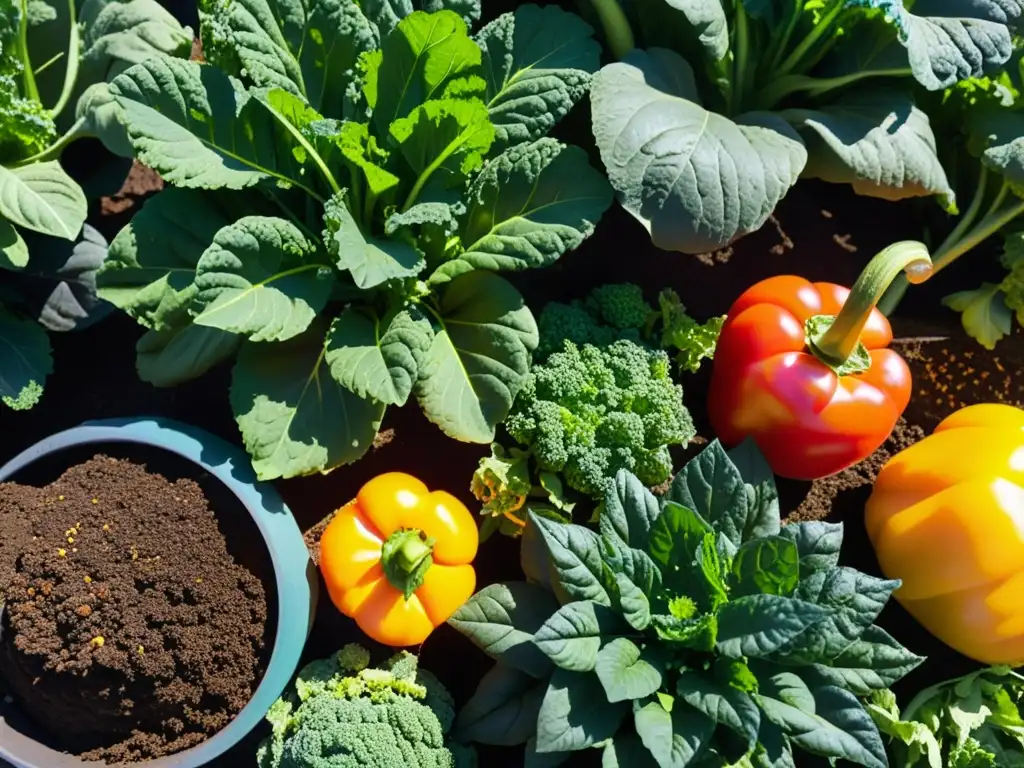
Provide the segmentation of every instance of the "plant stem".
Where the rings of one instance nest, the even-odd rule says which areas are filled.
[[[894,279],[904,271],[911,282],[921,283],[932,275],[932,263],[925,245],[917,241],[903,241],[888,246],[872,258],[855,283],[841,310],[827,330],[817,338],[811,340],[811,345],[816,354],[830,364],[841,365],[849,359],[856,349],[862,332],[874,308]]]
[[[627,17],[617,0],[593,0],[593,7],[599,19],[609,46],[614,57],[618,60],[623,59],[627,53],[635,47],[635,38]]]
[[[25,97],[39,102],[39,93],[28,48],[28,0],[21,0],[20,5],[19,34],[18,42],[20,49],[20,56],[23,67],[22,78]]]
[[[843,11],[845,6],[844,2],[838,1],[833,6],[811,30],[808,34],[783,62],[774,75],[780,77],[792,73],[803,65],[803,59],[817,43],[823,34],[832,31],[833,24]]]
[[[67,0],[70,25],[68,48],[68,58],[62,90],[57,102],[50,111],[53,118],[58,117],[68,104],[75,89],[79,65],[79,59],[80,37],[76,14],[75,0]]]
[[[831,78],[817,78],[799,74],[787,75],[777,79],[764,90],[759,100],[763,108],[770,109],[791,93],[806,91],[810,97],[816,97],[835,89],[843,87],[865,79],[876,77],[904,77],[910,74],[909,68],[895,68],[884,70],[865,70]]]
[[[34,163],[43,162],[58,158],[65,147],[83,135],[78,133],[88,119],[84,117],[79,119],[72,125],[70,129],[44,150],[34,155],[11,164],[11,167],[21,167],[30,165]]]
[[[768,73],[769,76],[773,75],[779,66],[783,55],[788,47],[793,34],[798,24],[800,16],[799,6],[793,8],[793,11],[789,19],[784,33],[771,60]]]
[[[736,28],[735,51],[733,78],[733,85],[731,93],[732,108],[735,113],[743,103],[745,91],[745,77],[747,64],[749,43],[749,31],[748,18],[742,0],[736,4]]]
[[[366,194],[364,200],[362,212],[362,219],[364,227],[364,231],[368,233],[372,230],[372,223],[374,211],[378,197],[367,184]]]

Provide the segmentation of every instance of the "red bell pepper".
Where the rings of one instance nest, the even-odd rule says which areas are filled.
[[[875,306],[887,287],[904,269],[910,282],[919,283],[931,276],[931,261],[924,244],[908,241],[894,244],[873,257],[851,290],[831,283],[812,283],[798,276],[776,276],[757,283],[741,295],[731,307],[717,343],[708,406],[711,425],[722,442],[729,446],[752,436],[776,475],[808,481],[834,474],[869,456],[885,441],[910,400],[912,376],[904,359],[887,347],[892,340],[891,325]]]

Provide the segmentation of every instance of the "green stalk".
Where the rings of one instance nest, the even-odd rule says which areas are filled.
[[[745,91],[745,77],[747,64],[749,43],[749,29],[748,18],[742,0],[736,4],[736,32],[735,47],[736,53],[734,61],[733,84],[731,95],[732,107],[734,112],[738,111],[743,102]]]
[[[830,78],[817,78],[804,75],[787,75],[777,79],[763,91],[759,101],[763,108],[769,109],[791,94],[803,91],[811,97],[817,97],[837,88],[841,88],[865,79],[879,77],[907,77],[910,73],[910,68],[895,68],[883,70],[867,70]]]
[[[810,348],[818,357],[831,366],[837,367],[845,364],[855,352],[860,342],[860,336],[874,308],[894,279],[904,272],[911,282],[920,283],[932,276],[932,263],[925,245],[917,241],[903,241],[888,246],[872,258],[857,280],[839,313],[825,331],[809,341]]]
[[[628,52],[635,48],[635,38],[627,17],[617,0],[593,0],[593,7],[598,17],[613,55],[618,60],[623,59]]]
[[[804,58],[818,42],[822,36],[829,30],[844,10],[844,2],[837,2],[813,28],[810,32],[783,62],[779,69],[773,74],[779,77],[790,74],[799,68],[805,66]]]
[[[769,70],[767,74],[772,75],[780,65],[782,57],[787,49],[798,24],[800,17],[800,12],[799,7],[794,7],[781,40],[778,42],[777,47],[770,63]]]
[[[80,37],[76,15],[75,0],[68,0],[68,10],[70,22],[70,29],[68,47],[68,61],[61,93],[56,104],[50,111],[52,117],[57,118],[63,111],[69,102],[75,89],[79,65]]]
[[[369,233],[372,229],[373,214],[378,197],[368,184],[363,204],[362,219],[365,232]]]
[[[426,537],[422,531],[414,529],[403,529],[394,532],[386,539],[382,547],[381,566],[386,578],[394,588],[402,592],[406,600],[422,585],[425,574],[433,562],[434,540]]]
[[[27,6],[28,0],[20,0],[19,41],[21,60],[23,67],[22,78],[25,98],[40,101],[38,88],[35,78],[28,47],[28,11]]]
[[[77,139],[86,135],[78,133],[88,119],[84,117],[77,120],[70,129],[44,150],[32,156],[13,163],[10,167],[21,167],[58,158],[64,148]]]

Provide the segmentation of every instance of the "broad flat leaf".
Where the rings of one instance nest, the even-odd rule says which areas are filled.
[[[827,609],[802,600],[765,594],[737,598],[722,606],[718,613],[718,633],[716,647],[719,653],[732,658],[749,657],[763,657],[795,641],[811,627],[823,621],[830,613]]]
[[[623,61],[605,66],[594,78],[591,91],[593,132],[611,183],[622,205],[649,230],[653,243],[661,249],[698,253],[715,250],[762,226],[803,170],[807,155],[800,137],[781,117],[768,113],[747,113],[732,120],[703,108],[698,100],[691,66],[673,51],[657,49],[631,51]]]
[[[86,218],[87,206],[85,197],[80,187],[63,169],[58,161],[48,161],[11,169],[0,166],[0,215],[11,223],[39,233],[73,241],[79,234]]]
[[[615,738],[607,743],[602,752],[602,759],[601,768],[658,768],[658,764],[638,736],[631,731],[623,730],[616,734]]]
[[[661,514],[654,522],[651,528],[649,549],[651,557],[667,571],[681,569],[681,576],[685,576],[695,559],[697,550],[706,535],[712,533],[712,529],[700,514],[696,513],[693,509],[670,500],[664,506]]]
[[[503,746],[515,746],[528,740],[536,731],[540,706],[547,688],[547,679],[540,680],[498,661],[482,678],[473,695],[459,711],[454,728],[455,737],[461,741]]]
[[[386,326],[375,316],[368,316],[350,305],[332,323],[329,333],[325,358],[334,379],[360,397],[373,399],[386,404],[404,405],[419,374],[420,361],[432,342],[433,331],[429,321],[416,309],[404,310],[395,315]]]
[[[867,696],[871,691],[887,688],[895,683],[922,663],[924,658],[914,654],[900,644],[880,627],[872,625],[866,629],[862,635],[826,664],[816,664],[811,667],[822,681],[842,687],[860,696]]]
[[[362,0],[361,7],[371,21],[378,27],[381,37],[386,37],[392,31],[399,21],[417,10],[432,12],[445,9],[455,12],[469,25],[480,19],[481,10],[481,0]]]
[[[117,156],[130,159],[135,155],[123,123],[120,104],[110,90],[110,82],[99,82],[92,85],[83,92],[77,103],[75,115],[76,121],[82,121],[81,134],[97,137],[106,149]]]
[[[364,87],[379,134],[386,135],[390,126],[395,120],[408,116],[413,109],[429,100],[454,95],[465,98],[484,91],[484,81],[479,77],[481,57],[480,48],[469,38],[466,24],[455,12],[443,11],[433,14],[416,11],[400,21],[395,30],[382,41],[382,60],[374,82],[370,81]]]
[[[290,221],[278,218],[252,216],[243,218],[219,231],[197,264],[195,284],[197,291],[192,308],[197,325],[221,329],[246,336],[252,342],[285,341],[304,332],[324,307],[330,295],[334,277],[322,264],[314,261],[314,246]]]
[[[0,268],[12,270],[21,269],[29,263],[29,251],[23,239],[13,225],[0,218]]]
[[[818,521],[809,521],[786,524],[777,534],[796,543],[800,559],[801,578],[805,578],[815,571],[828,570],[835,567],[838,563],[843,537],[843,524]]]
[[[586,672],[594,670],[600,647],[611,639],[629,632],[629,628],[611,608],[592,601],[587,600],[568,603],[551,615],[535,633],[534,643],[542,651],[559,667],[573,671]]]
[[[400,178],[381,166],[388,161],[389,153],[378,145],[376,137],[370,135],[368,124],[345,121],[340,126],[340,130],[333,138],[339,149],[345,162],[356,175],[365,179],[369,191],[379,197],[384,196],[384,201],[392,199],[390,195],[400,183]],[[386,234],[393,234],[387,229]]]
[[[576,751],[592,746],[613,736],[630,710],[625,702],[614,704],[608,702],[600,682],[594,673],[580,673],[557,668],[554,672],[542,703],[537,723],[536,750],[542,753]]]
[[[612,202],[612,191],[603,177],[589,165],[586,153],[578,147],[567,147],[554,139],[544,138],[514,147],[488,162],[472,182],[468,194],[469,206],[462,232],[465,250],[456,260],[444,263],[430,279],[437,283],[471,269],[481,269],[514,271],[548,266],[567,252],[576,248],[592,233],[596,224]]]
[[[390,134],[417,178],[417,184],[425,184],[428,178],[447,187],[461,183],[467,174],[479,168],[485,155],[493,142],[494,130],[487,116],[486,106],[479,99],[431,100],[416,107],[405,117],[395,120],[390,127]]]
[[[601,513],[599,523],[602,536],[606,539],[616,539],[624,546],[643,551],[648,550],[650,529],[660,513],[658,500],[639,480],[635,475],[621,469],[616,475],[604,498],[604,507]]]
[[[171,185],[189,188],[216,189],[243,189],[267,178],[303,189],[315,198],[321,197],[306,178],[304,153],[293,151],[298,145],[293,135],[264,104],[236,89],[226,74],[214,67],[160,56],[135,65],[113,81],[111,89],[122,108],[128,135],[140,161],[157,171]]]
[[[660,768],[688,768],[710,744],[715,727],[715,722],[702,713],[685,704],[680,700],[675,700],[671,713],[667,712],[658,701],[654,700],[633,712],[635,728],[643,743],[654,757]]]
[[[487,84],[486,99],[491,120],[495,127],[498,147],[502,148],[537,139],[547,134],[587,92],[591,74],[600,67],[600,46],[593,38],[593,29],[577,16],[552,5],[540,7],[532,4],[518,7],[514,13],[503,14],[480,30],[475,39],[482,50],[483,74]]]
[[[646,47],[674,47],[685,54],[689,53],[691,42],[696,44],[698,54],[712,62],[718,62],[725,58],[729,48],[729,29],[725,9],[721,0],[637,0],[635,7],[639,18],[642,35]]]
[[[663,660],[655,651],[658,646],[650,646],[643,650],[627,638],[616,638],[602,647],[596,658],[595,671],[603,687],[609,702],[614,702],[638,700],[654,694],[661,688],[665,670]]]
[[[679,676],[676,688],[678,697],[717,723],[731,729],[744,739],[748,749],[752,749],[756,743],[760,724],[760,711],[755,701],[749,693],[722,682],[707,674],[694,669],[683,669]]]
[[[709,524],[726,536],[737,547],[741,546],[749,530],[770,531],[769,524],[751,525],[747,488],[738,469],[717,439],[708,445],[675,476],[667,493],[663,498],[663,502],[675,502],[696,512]],[[761,520],[761,514],[755,514],[755,520]]]
[[[762,716],[758,736],[758,744],[751,756],[751,761],[753,768],[797,768],[788,739],[781,729],[767,718]]]
[[[448,623],[489,655],[505,664],[537,678],[543,678],[551,672],[553,666],[550,660],[534,643],[534,636],[559,607],[552,594],[539,586],[525,582],[507,582],[488,586],[478,592],[456,611]]]
[[[531,511],[530,521],[540,532],[551,556],[552,562],[562,588],[571,599],[581,601],[592,601],[609,607],[613,604],[605,582],[600,540],[596,533],[585,527],[552,521]]]
[[[333,381],[325,360],[325,328],[317,323],[303,334],[285,342],[272,344],[248,343],[244,345],[234,368],[230,398],[235,417],[259,478],[265,480],[277,479],[328,471],[361,458],[371,446],[384,414],[384,405],[359,398]]]
[[[169,303],[180,303],[180,294],[194,284],[196,265],[219,231],[244,215],[243,201],[247,201],[251,210],[255,199],[235,193],[211,192],[170,187],[149,200],[112,241],[107,258],[97,277],[100,297],[124,311],[145,327],[160,331],[166,324],[164,314]]]
[[[44,329],[32,320],[18,318],[0,306],[0,402],[15,410],[27,410],[36,405],[41,397],[46,377],[54,370],[49,340]]]
[[[1000,284],[984,282],[979,288],[952,293],[942,299],[942,304],[961,314],[961,323],[966,333],[988,350],[994,350],[997,343],[1012,332],[1013,311],[1007,306]]]
[[[801,690],[784,687],[799,679],[790,672],[761,681],[760,701],[763,714],[782,729],[792,743],[814,754],[847,760],[869,768],[887,768],[888,764],[884,747],[877,727],[856,697],[847,691],[834,686],[819,687],[812,693],[805,687]],[[780,685],[779,678],[786,678],[786,685]],[[793,697],[798,690],[798,698]]]
[[[377,35],[357,3],[338,0],[207,0],[200,11],[205,58],[236,77],[244,77],[256,86],[282,88],[305,99],[316,110],[331,117],[342,118],[346,90],[352,79],[358,56],[377,47]]]
[[[507,416],[513,401],[528,373],[531,354],[538,344],[538,332],[534,318],[519,292],[508,282],[489,272],[472,272],[455,279],[444,287],[439,302],[441,325],[425,357],[416,387],[416,396],[427,417],[451,437],[468,442],[487,443],[494,439],[496,426]]]
[[[424,267],[424,260],[413,246],[396,239],[379,240],[365,237],[347,207],[344,195],[336,195],[329,200],[324,212],[325,232],[327,245],[339,268],[350,272],[358,288],[369,289],[390,281],[414,276]]]
[[[792,594],[800,578],[799,551],[793,542],[779,535],[749,540],[740,547],[732,563],[732,572],[736,582],[733,592],[734,596],[762,593],[786,596]]]
[[[743,479],[747,497],[747,517],[739,533],[743,541],[754,538],[777,535],[780,530],[780,508],[774,474],[753,438],[748,437],[737,446],[727,451],[728,458],[736,467]]]
[[[651,622],[651,607],[648,595],[654,593],[649,584],[647,590],[623,573],[619,572],[614,575],[618,598],[618,600],[623,616],[631,627],[639,631],[647,629]],[[648,560],[651,566],[649,573],[652,581],[655,574],[661,575],[653,561]],[[660,587],[660,577],[658,583]]]
[[[936,153],[936,140],[926,113],[917,107],[910,93],[878,88],[852,91],[821,110],[787,110],[781,114],[791,122],[805,140],[808,156],[802,177],[850,185],[857,194],[892,200],[935,195],[942,197],[946,206],[952,206],[956,196]]]

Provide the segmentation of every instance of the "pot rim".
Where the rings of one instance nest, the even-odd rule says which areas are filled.
[[[18,454],[0,468],[0,483],[43,457],[74,446],[114,442],[145,445],[169,451],[197,465],[223,483],[244,506],[259,529],[271,559],[278,599],[277,624],[269,664],[252,698],[226,727],[195,747],[157,759],[137,763],[148,768],[198,768],[219,757],[254,729],[289,683],[298,666],[314,618],[318,587],[316,570],[295,519],[273,486],[257,480],[248,455],[236,446],[197,427],[161,417],[136,417],[97,420],[51,435]],[[0,717],[0,761],[5,760],[16,768],[69,768],[103,763],[87,762],[45,746],[11,728]]]

